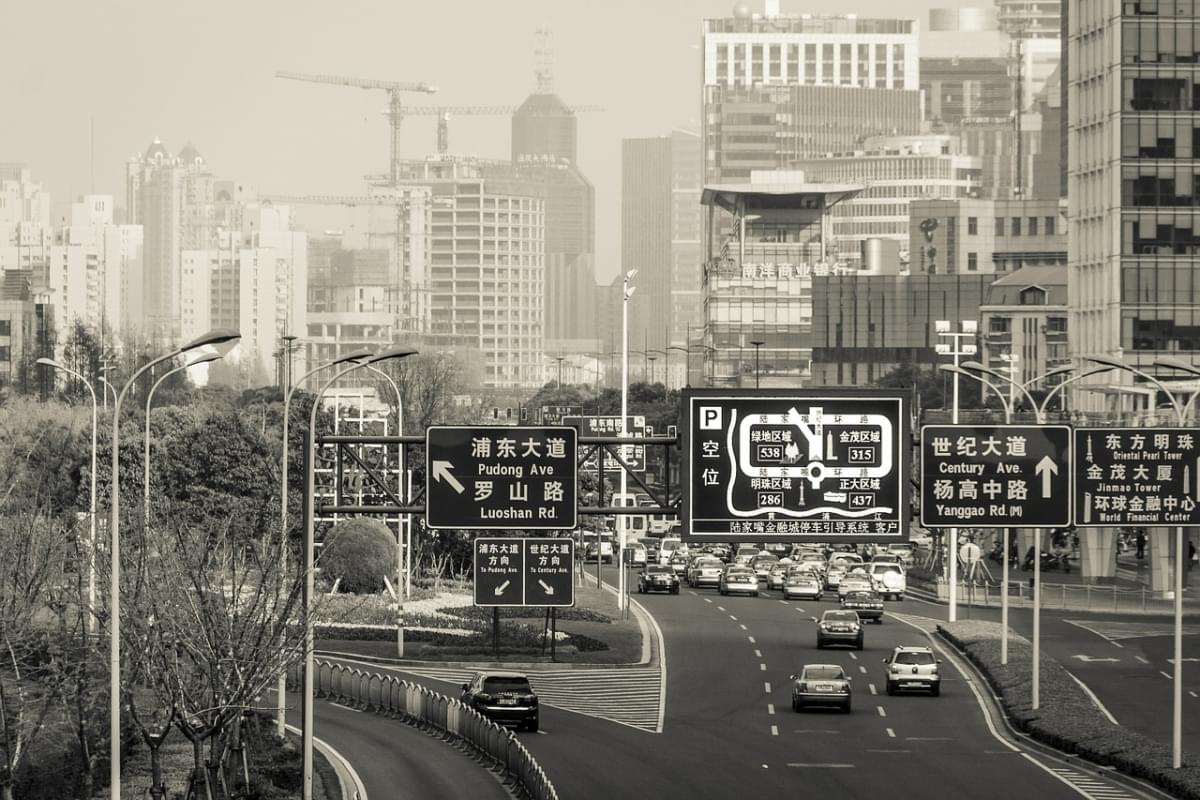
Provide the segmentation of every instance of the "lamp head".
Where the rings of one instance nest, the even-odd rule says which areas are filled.
[[[226,328],[217,328],[210,331],[186,343],[179,348],[179,353],[187,352],[205,346],[214,346],[238,341],[241,337],[240,332]]]
[[[1200,367],[1188,363],[1172,357],[1161,357],[1153,362],[1154,366],[1178,370],[1194,375],[1200,375]]]
[[[372,350],[362,349],[349,353],[338,358],[331,362],[331,365],[340,365],[348,363],[356,363],[368,361],[375,354]]]
[[[367,359],[364,363],[372,364],[387,360],[399,359],[418,354],[419,351],[411,347],[403,346],[397,346],[382,351]]]
[[[626,281],[631,280],[635,277],[638,272],[638,268],[633,268],[626,272],[625,277]]]
[[[219,360],[223,356],[220,354],[207,354],[196,358],[187,363],[185,368],[189,368],[214,361]]]
[[[1128,370],[1129,366],[1119,359],[1103,355],[1094,355],[1085,357],[1089,361],[1115,369]]]
[[[60,369],[64,368],[62,364],[50,358],[43,357],[36,360],[34,364]]]

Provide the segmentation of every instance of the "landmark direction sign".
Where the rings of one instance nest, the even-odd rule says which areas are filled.
[[[572,426],[579,430],[581,437],[611,437],[620,435],[620,416],[596,416],[564,416],[561,424]],[[645,445],[621,445],[619,451],[623,459],[634,472],[646,472]],[[626,420],[626,435],[633,437],[645,437],[647,433],[646,418],[642,415],[627,415]],[[622,467],[610,452],[601,448],[604,453],[604,468],[607,473],[616,474]],[[583,465],[584,469],[595,471],[599,460],[594,451],[588,456]]]
[[[921,524],[928,528],[955,527],[1069,527],[1071,520],[1071,428],[1064,425],[926,425],[921,428]]]
[[[481,607],[566,607],[574,605],[574,541],[569,538],[517,538],[479,537],[474,540],[474,605]]]
[[[426,525],[433,529],[466,529],[489,530],[514,529],[574,529],[577,523],[577,431],[569,427],[509,427],[431,426],[426,433]]]
[[[1075,525],[1080,526],[1200,526],[1200,451],[1196,428],[1076,428],[1075,433]]]
[[[885,391],[848,390],[777,392],[706,390],[684,390],[683,502],[681,506],[682,538],[689,541],[883,542],[907,540],[909,455],[908,400]]]

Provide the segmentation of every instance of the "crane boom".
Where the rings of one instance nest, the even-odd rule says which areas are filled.
[[[418,92],[432,94],[438,91],[437,87],[421,82],[402,82],[377,80],[335,75],[324,75],[301,73],[286,71],[276,71],[276,77],[287,79],[326,84],[367,89],[375,89],[393,92],[399,91]]]

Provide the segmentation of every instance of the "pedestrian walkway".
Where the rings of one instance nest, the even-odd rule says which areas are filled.
[[[649,732],[661,732],[662,673],[658,666],[566,668],[523,666],[519,669],[528,675],[540,702],[561,709],[603,719]],[[463,668],[444,668],[407,665],[399,669],[415,676],[457,684],[468,682],[478,670]]]

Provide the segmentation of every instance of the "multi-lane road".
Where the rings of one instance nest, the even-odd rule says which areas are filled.
[[[1045,761],[1022,752],[990,721],[977,696],[979,686],[947,660],[941,697],[918,695],[885,696],[882,659],[898,644],[928,644],[920,620],[945,615],[938,607],[911,600],[887,605],[891,614],[882,625],[867,625],[865,650],[815,649],[815,617],[837,603],[830,595],[820,602],[784,602],[778,592],[764,591],[760,597],[722,597],[712,590],[690,590],[685,586],[679,596],[637,596],[660,628],[664,644],[666,689],[661,734],[546,705],[542,710],[541,733],[520,736],[551,777],[563,799],[617,796],[710,797],[804,790],[818,797],[918,796],[924,787],[942,797],[1129,798],[1137,795],[1054,761]],[[834,711],[792,712],[789,676],[806,663],[838,663],[853,677],[854,709],[848,716]],[[619,671],[614,671],[609,686],[615,705],[623,689]],[[422,682],[451,693],[455,685],[425,676]]]

